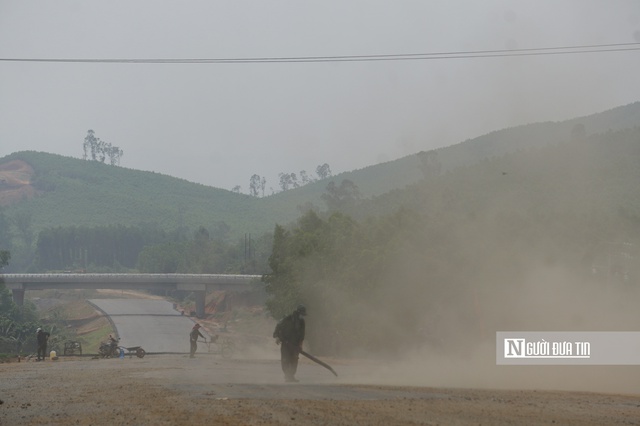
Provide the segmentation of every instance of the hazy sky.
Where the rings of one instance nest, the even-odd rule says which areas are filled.
[[[93,129],[97,137],[123,149],[122,167],[154,171],[225,189],[240,185],[246,194],[252,174],[266,177],[268,187],[278,188],[278,173],[306,171],[314,175],[316,166],[327,162],[335,174],[399,158],[416,152],[449,145],[502,128],[539,121],[555,121],[590,114],[640,100],[640,49],[635,51],[514,57],[361,62],[187,64],[0,62],[0,157],[21,150],[36,150],[80,158],[87,129]],[[640,42],[640,0],[513,1],[293,0],[174,1],[0,0],[0,58],[103,59],[189,59],[380,55],[540,48]]]

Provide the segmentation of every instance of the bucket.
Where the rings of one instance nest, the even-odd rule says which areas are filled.
[[[50,353],[50,360],[56,360],[58,359],[56,351],[52,350]]]

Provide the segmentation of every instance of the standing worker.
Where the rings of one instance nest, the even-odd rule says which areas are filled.
[[[281,366],[285,376],[285,382],[299,382],[295,377],[297,369],[299,353],[302,349],[302,345],[305,337],[305,321],[303,317],[307,314],[305,305],[299,305],[294,312],[281,320],[277,325],[272,336],[276,339],[276,344],[281,344]]]
[[[193,327],[190,333],[190,358],[195,358],[195,353],[197,349],[197,342],[198,336],[199,336],[206,340],[205,336],[203,336],[199,329],[201,328],[200,324],[196,323]]]
[[[47,344],[50,334],[39,327],[36,332],[37,344],[37,361],[44,361],[46,356],[47,350]]]

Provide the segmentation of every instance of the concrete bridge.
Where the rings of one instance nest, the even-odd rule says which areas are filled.
[[[208,290],[220,290],[238,292],[257,290],[263,292],[264,288],[260,281],[261,275],[204,274],[102,274],[80,273],[61,273],[59,274],[0,274],[0,281],[4,283],[7,288],[11,290],[14,302],[19,305],[23,304],[25,291],[30,290],[57,289],[124,289],[147,290],[180,290],[193,292],[195,296],[196,314],[200,318],[204,316],[205,310],[205,297]]]

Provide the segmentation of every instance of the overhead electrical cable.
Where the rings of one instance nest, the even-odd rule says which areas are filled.
[[[558,55],[615,52],[636,51],[640,50],[640,43],[616,43],[614,44],[582,45],[572,46],[497,50],[460,51],[421,53],[391,54],[361,55],[281,57],[215,58],[190,58],[180,59],[162,58],[150,59],[134,58],[130,59],[122,58],[115,59],[47,58],[0,58],[0,62],[32,62],[55,63],[106,63],[129,64],[195,64],[254,63],[290,63],[313,62],[362,62],[385,61],[430,60],[461,59],[531,56]]]

